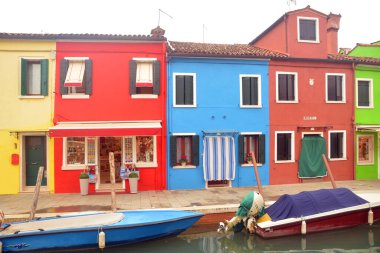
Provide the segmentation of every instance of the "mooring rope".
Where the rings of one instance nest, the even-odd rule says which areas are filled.
[[[3,211],[0,209],[0,228],[3,223],[5,219],[5,215]]]

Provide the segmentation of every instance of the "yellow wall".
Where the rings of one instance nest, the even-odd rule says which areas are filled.
[[[0,194],[14,194],[20,192],[21,184],[20,180],[22,172],[21,164],[22,157],[20,156],[21,165],[11,165],[11,154],[21,154],[21,134],[47,134],[48,128],[53,125],[54,99],[53,93],[55,77],[55,55],[56,45],[55,41],[0,40]],[[21,97],[21,58],[31,58],[42,59],[49,59],[49,73],[48,96],[40,98],[29,98]],[[47,137],[49,143],[47,147],[48,151],[47,163],[49,179],[48,184],[50,193],[54,191],[54,149],[53,140]]]

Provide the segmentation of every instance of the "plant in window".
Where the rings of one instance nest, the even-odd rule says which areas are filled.
[[[250,164],[253,162],[252,153],[248,153],[246,158],[246,162]]]
[[[185,166],[186,165],[188,161],[186,156],[184,154],[179,161],[182,166]]]

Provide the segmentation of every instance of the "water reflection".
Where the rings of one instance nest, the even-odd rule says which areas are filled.
[[[380,253],[380,224],[378,223],[370,227],[366,225],[348,229],[310,234],[305,236],[294,236],[275,239],[265,240],[257,236],[251,236],[245,233],[229,234],[220,234],[213,232],[191,235],[182,235],[173,238],[169,238],[132,245],[120,247],[108,248],[104,250],[82,251],[85,252],[124,253],[131,252],[136,253],[140,252],[149,253],[173,252],[178,253],[233,253],[252,252],[256,253],[265,252],[271,253],[278,252],[302,252],[329,253],[360,252]]]

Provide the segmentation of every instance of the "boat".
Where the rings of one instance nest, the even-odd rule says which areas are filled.
[[[367,224],[371,225],[375,222],[380,220],[380,193],[361,193],[356,194],[345,188],[337,188],[335,189],[323,189],[315,191],[307,191],[292,195],[285,194],[270,206],[265,209],[265,213],[269,215],[270,219],[262,222],[258,219],[254,226],[255,233],[261,237],[266,239],[301,234],[305,234],[351,227],[363,224]]]
[[[177,235],[189,228],[204,215],[196,212],[176,210],[138,210],[136,211],[126,211],[103,213],[84,214],[45,218],[29,221],[2,224],[0,230],[0,252],[47,251],[79,249],[101,248],[141,242],[164,237]]]

